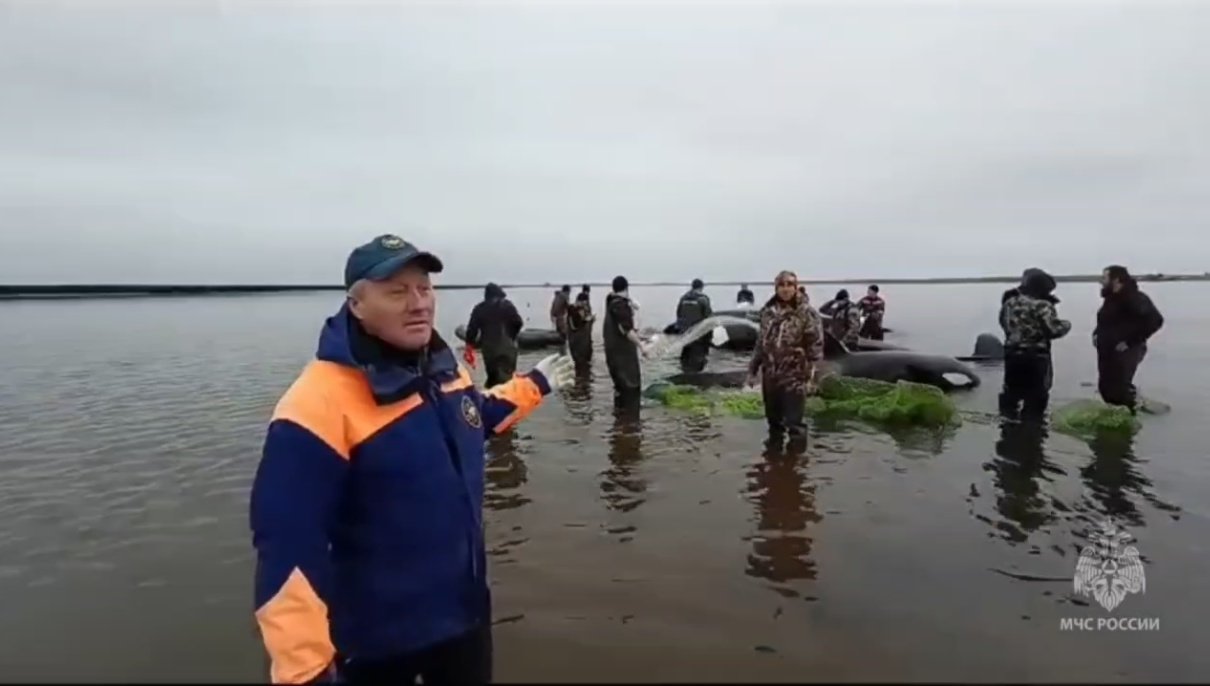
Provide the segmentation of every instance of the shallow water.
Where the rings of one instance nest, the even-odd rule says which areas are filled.
[[[1146,287],[1168,318],[1139,374],[1140,388],[1174,407],[1168,415],[1147,418],[1136,442],[1092,445],[1052,435],[1040,451],[1032,438],[980,418],[993,410],[1000,370],[983,367],[984,387],[960,397],[969,419],[953,436],[891,435],[853,426],[816,426],[804,456],[763,455],[761,422],[678,414],[666,408],[645,407],[638,417],[615,414],[600,353],[594,383],[552,400],[511,436],[492,442],[487,505],[496,604],[499,678],[505,680],[1174,680],[1210,678],[1210,663],[1197,628],[1209,604],[1198,573],[1207,567],[1209,468],[1199,439],[1209,417],[1207,286],[1154,283]],[[264,679],[265,663],[251,614],[252,561],[246,516],[248,489],[269,409],[312,351],[323,317],[340,304],[338,293],[273,296],[0,303],[5,366],[0,375],[0,598],[0,660],[6,680],[248,681]],[[979,331],[993,330],[1001,286],[887,286],[889,340],[922,350],[967,354]],[[1148,562],[1146,593],[1130,596],[1111,614],[1087,600],[1071,601],[1071,578],[1086,531],[1108,513],[1120,518]],[[1090,395],[1095,366],[1088,346],[1097,291],[1090,285],[1064,285],[1059,292],[1075,330],[1056,347],[1056,402]],[[1060,632],[1060,617],[1159,617],[1162,628],[1153,633]],[[680,289],[636,290],[643,325],[664,326]],[[443,291],[438,320],[446,333],[465,318],[477,294]],[[517,291],[512,298],[541,327],[550,293]],[[732,289],[711,289],[717,309],[732,301]],[[720,368],[743,361],[719,354],[711,362]],[[835,289],[816,287],[811,296],[820,303]]]

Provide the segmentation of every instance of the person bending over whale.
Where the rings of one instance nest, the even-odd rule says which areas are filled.
[[[476,348],[482,352],[486,376],[485,388],[491,388],[510,381],[515,374],[518,354],[516,339],[525,324],[513,303],[508,300],[503,289],[495,283],[488,283],[484,290],[484,300],[473,308],[465,332],[466,349],[463,358],[473,367]]]
[[[691,289],[682,296],[677,306],[676,317],[678,330],[683,333],[689,331],[693,326],[710,317],[713,313],[709,297],[705,294],[703,281],[699,278],[692,281]],[[680,355],[680,364],[683,372],[701,372],[706,366],[712,341],[711,333],[684,346]]]
[[[1072,323],[1059,317],[1055,306],[1060,301],[1052,294],[1057,285],[1053,277],[1041,269],[1032,268],[1026,270],[1018,287],[1003,293],[999,319],[1005,338],[1004,382],[999,399],[1000,412],[1007,417],[1041,420],[1049,403],[1049,395],[1053,379],[1053,365],[1051,355],[1051,342],[1069,334]]]
[[[843,342],[849,350],[856,350],[858,345],[861,322],[859,307],[851,301],[847,289],[840,289],[837,293],[835,298],[822,305],[819,311],[821,314],[828,315],[832,320],[832,332],[835,337]]]
[[[1093,343],[1097,352],[1099,393],[1106,403],[1128,407],[1132,413],[1136,411],[1137,391],[1132,380],[1147,351],[1147,342],[1164,325],[1164,318],[1149,297],[1139,289],[1137,282],[1124,266],[1114,265],[1103,270],[1101,294],[1104,300],[1097,314]]]
[[[775,280],[775,294],[761,309],[760,334],[748,369],[749,384],[755,385],[759,376],[771,440],[780,441],[787,432],[793,441],[806,441],[805,400],[809,385],[813,384],[816,364],[823,358],[824,337],[820,315],[806,301],[798,289],[797,275],[790,271],[782,271]]]

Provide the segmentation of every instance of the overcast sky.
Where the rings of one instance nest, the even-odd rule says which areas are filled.
[[[787,267],[813,278],[1011,274],[1033,264],[1061,272],[1094,272],[1108,262],[1123,262],[1138,271],[1210,271],[1210,2],[1103,2],[934,3],[744,4],[552,4],[309,8],[243,3],[241,12],[152,9],[0,7],[0,283],[99,282],[336,282],[350,247],[380,233],[395,232],[444,257],[446,282],[606,280],[621,272],[633,280],[758,279]]]

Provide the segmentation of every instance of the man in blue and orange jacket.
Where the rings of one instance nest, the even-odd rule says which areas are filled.
[[[258,621],[272,664],[273,683],[414,683],[489,683],[491,679],[491,613],[482,518],[485,437],[505,431],[532,411],[551,390],[575,380],[570,359],[557,354],[545,359],[532,371],[480,394],[446,342],[433,329],[435,298],[429,274],[443,271],[439,258],[389,234],[353,250],[345,267],[348,301],[322,328],[316,355],[276,405],[252,489],[250,515],[257,560],[255,587]]]

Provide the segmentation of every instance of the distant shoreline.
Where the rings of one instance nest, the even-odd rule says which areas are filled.
[[[328,291],[344,291],[343,285],[200,285],[176,284],[91,284],[69,285],[17,285],[0,285],[0,300],[80,298],[108,298],[259,294]],[[879,284],[883,285],[1016,283],[1020,276],[989,276],[983,277],[915,278],[886,278],[802,280],[805,285],[849,284]],[[1200,274],[1149,274],[1135,275],[1139,282],[1201,282],[1210,281],[1210,272]],[[1057,282],[1094,282],[1099,280],[1100,274],[1086,275],[1055,275]],[[440,284],[435,287],[439,290],[460,290],[481,289],[484,284]],[[739,286],[742,282],[754,286],[768,286],[772,283],[754,280],[749,282],[731,281],[710,281],[710,286]],[[548,283],[500,284],[505,288],[555,288],[562,284]],[[679,282],[631,283],[632,287],[670,287],[687,285]],[[595,288],[608,288],[611,284],[602,282],[587,282]],[[577,289],[583,282],[573,284]]]

